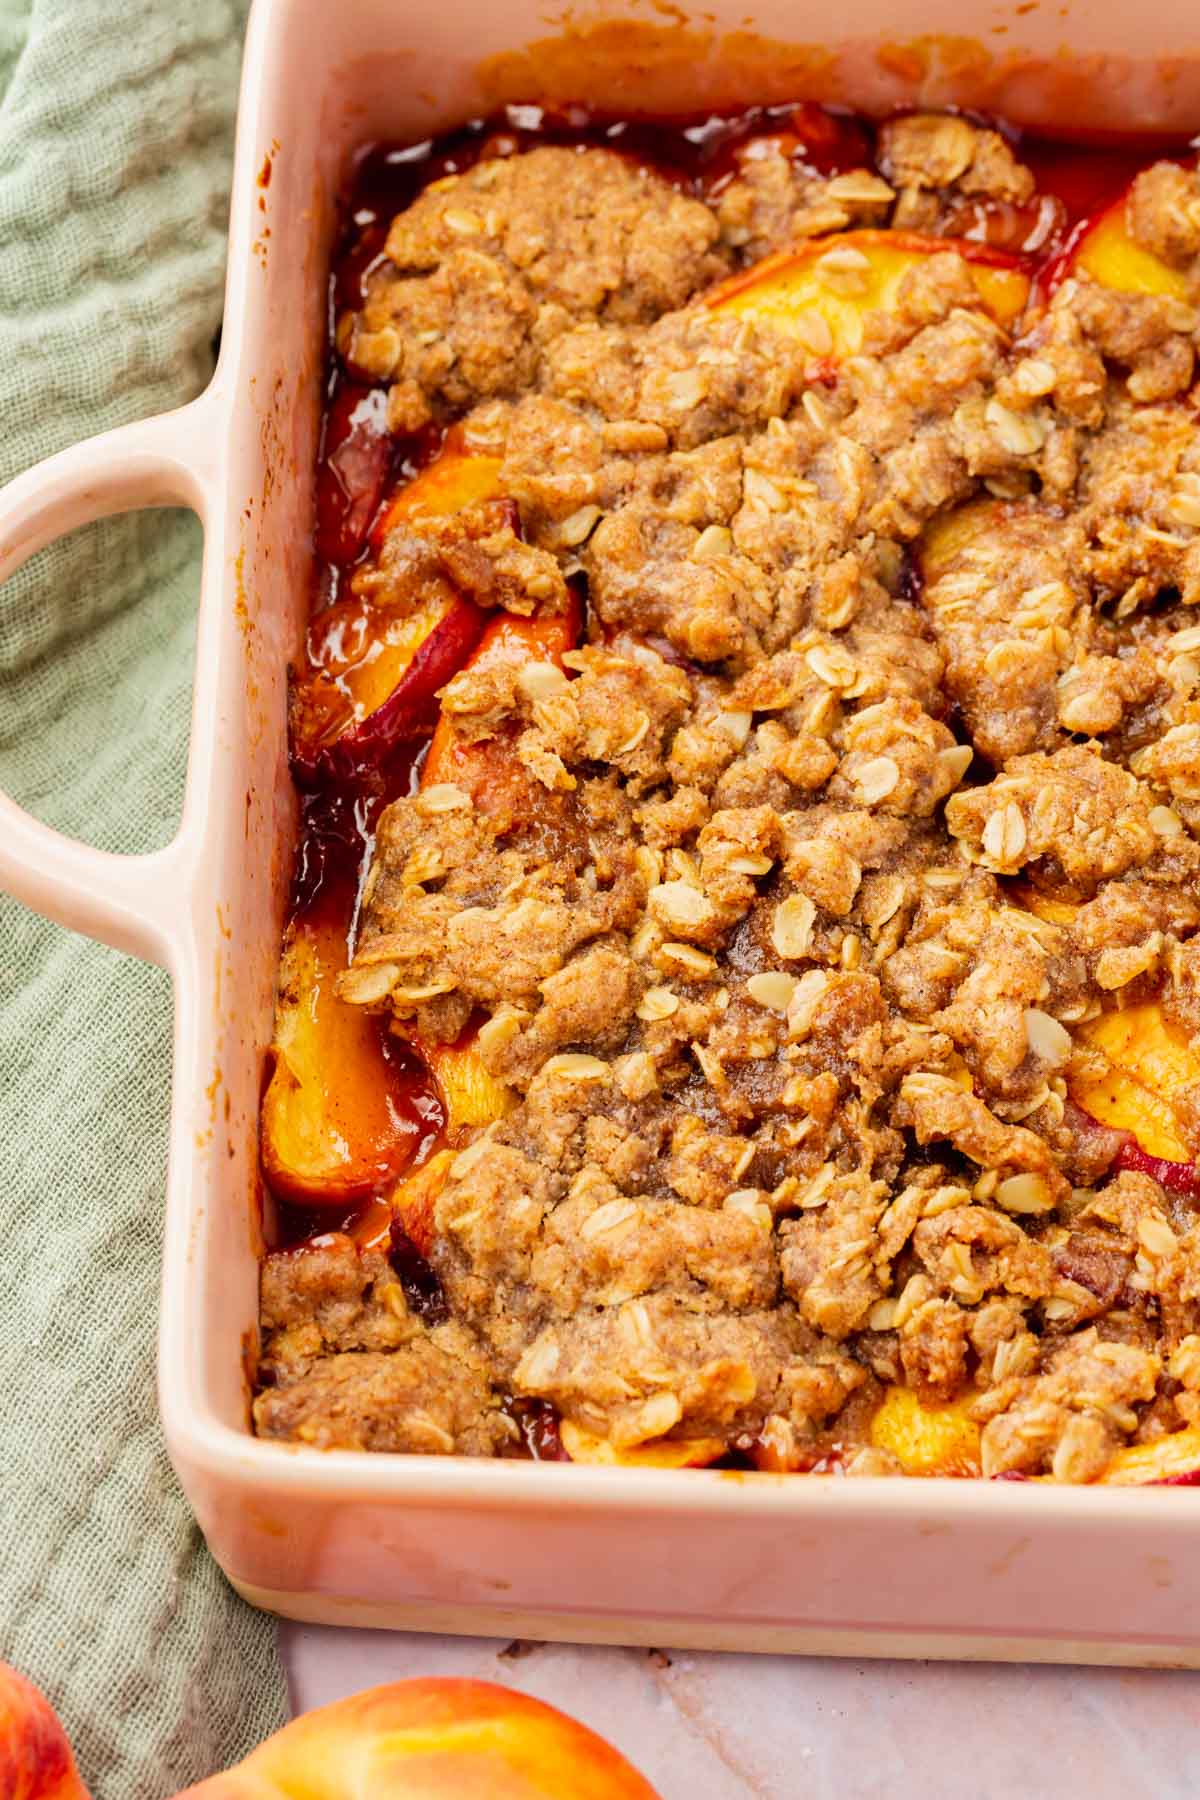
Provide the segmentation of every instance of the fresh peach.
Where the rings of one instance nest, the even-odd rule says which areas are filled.
[[[599,1736],[561,1712],[537,1700],[488,1682],[449,1678],[410,1680],[372,1689],[307,1714],[282,1729],[235,1768],[187,1790],[186,1800],[345,1800],[546,1800],[658,1800],[655,1791],[624,1757]]]
[[[974,242],[866,229],[812,239],[794,250],[777,252],[714,288],[703,302],[712,309],[756,320],[798,337],[816,358],[838,362],[861,350],[868,314],[895,310],[902,280],[928,256],[955,250],[964,260],[979,296],[979,306],[1004,328],[1012,326],[1023,312],[1031,286],[1025,263],[1011,255]]]
[[[606,1438],[596,1435],[568,1419],[562,1419],[558,1428],[562,1444],[572,1462],[627,1468],[677,1469],[687,1467],[703,1467],[716,1461],[726,1453],[726,1444],[718,1438],[670,1439],[662,1438],[634,1446],[619,1448]]]
[[[939,1405],[924,1404],[912,1389],[898,1385],[890,1386],[870,1423],[870,1444],[893,1455],[907,1475],[972,1476],[980,1473],[980,1428],[969,1415],[970,1396]]]
[[[78,1773],[70,1745],[55,1712],[38,1689],[9,1665],[0,1662],[0,1794],[7,1800],[90,1800]]]
[[[337,997],[334,978],[347,966],[344,928],[317,918],[298,921],[288,931],[281,960],[271,1075],[261,1110],[261,1149],[264,1172],[275,1193],[304,1207],[339,1206],[367,1197],[398,1176],[412,1155],[419,1127],[399,1104],[401,1082],[391,1064],[377,1020]]]

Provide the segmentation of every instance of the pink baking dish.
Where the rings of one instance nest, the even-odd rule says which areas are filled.
[[[217,1561],[252,1602],[301,1619],[435,1630],[728,1648],[1200,1666],[1200,1493],[1188,1488],[1139,1490],[612,1469],[316,1451],[255,1440],[248,1431],[247,1355],[254,1346],[260,1232],[256,1191],[257,1108],[296,810],[285,764],[285,668],[302,637],[329,241],[336,184],[352,149],[373,137],[415,139],[508,99],[577,97],[629,113],[801,97],[840,98],[868,108],[952,100],[1059,127],[1200,129],[1200,15],[1193,0],[1145,0],[1140,7],[975,7],[966,39],[961,0],[862,1],[840,11],[842,41],[823,42],[829,11],[810,0],[748,0],[711,0],[711,9],[648,4],[551,23],[533,0],[454,0],[417,10],[389,0],[258,0],[249,31],[239,126],[223,348],[212,386],[189,407],[68,450],[18,479],[0,496],[0,577],[57,535],[109,512],[173,502],[194,507],[206,530],[190,764],[183,824],[167,849],[124,860],[64,840],[0,797],[0,881],[57,921],[167,966],[176,986],[174,1086],[160,1346],[161,1404],[169,1452]]]

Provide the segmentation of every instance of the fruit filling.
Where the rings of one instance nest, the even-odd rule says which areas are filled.
[[[330,394],[318,480],[314,613],[293,688],[290,750],[305,817],[261,1118],[270,1209],[255,1425],[260,1435],[325,1448],[548,1458],[616,1467],[1186,1484],[1200,1469],[1200,200],[1195,153],[1173,147],[1059,151],[949,113],[868,122],[802,105],[676,127],[567,123],[527,108],[414,153],[375,151],[360,166],[334,271]]]

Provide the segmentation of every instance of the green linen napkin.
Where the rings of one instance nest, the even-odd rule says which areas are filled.
[[[285,1720],[285,1690],[271,1622],[242,1605],[210,1560],[164,1455],[155,1406],[155,1341],[170,1062],[171,991],[164,975],[48,925],[0,895],[0,1654],[40,1684],[63,1717],[96,1800],[156,1800],[236,1759]],[[227,197],[244,2],[223,0],[0,0],[0,481],[71,441],[190,399],[208,380],[221,312]],[[0,589],[0,786],[52,826],[113,851],[146,851],[169,839],[180,811],[185,763],[201,536],[191,516],[163,510],[106,522],[49,549]]]

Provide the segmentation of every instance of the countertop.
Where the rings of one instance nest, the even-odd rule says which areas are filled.
[[[307,1709],[377,1683],[415,1675],[470,1675],[508,1684],[568,1710],[616,1744],[669,1800],[948,1800],[970,1795],[989,1800],[1036,1800],[1050,1792],[1064,1800],[1190,1800],[1200,1792],[1200,1673],[969,1664],[868,1662],[529,1644],[283,1625],[282,1644],[295,1710]]]

